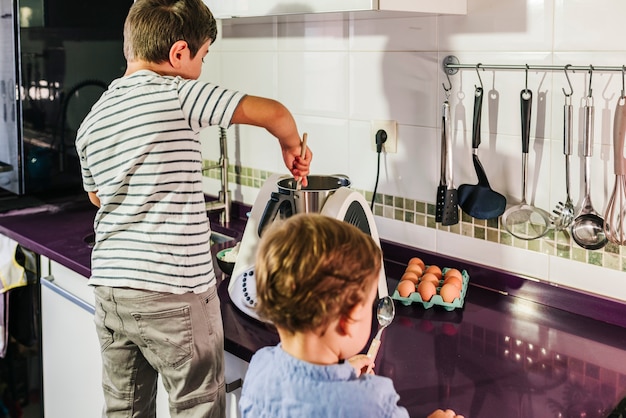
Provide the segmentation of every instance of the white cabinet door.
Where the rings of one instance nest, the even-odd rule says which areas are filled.
[[[156,414],[157,418],[170,418],[171,416],[169,410],[168,395],[163,385],[161,376],[159,374],[157,384],[157,400],[156,398],[157,409]]]
[[[314,0],[295,2],[291,0],[204,0],[211,10],[216,18],[249,17],[269,16],[295,14],[303,14],[337,12],[370,11],[410,12],[432,14],[467,14],[467,0]]]
[[[92,288],[87,285],[87,278],[55,262],[42,257],[41,263],[44,276],[41,280],[42,288],[42,350],[44,393],[44,412],[46,418],[61,418],[78,417],[82,418],[101,417],[104,400],[101,385],[101,363],[100,348],[94,324],[95,300]],[[166,393],[159,377],[157,397],[157,418],[170,418]]]
[[[76,296],[63,287],[66,277],[58,274],[41,279],[42,356],[43,366],[44,412],[46,418],[66,418],[70,417],[97,418],[102,416],[103,396],[101,386],[101,370],[100,349],[93,320],[93,305]],[[87,287],[87,279],[73,272]],[[71,286],[81,284],[70,277]]]
[[[226,418],[240,418],[241,416],[239,411],[238,404],[241,394],[241,385],[242,387],[244,377],[248,367],[248,363],[228,352],[225,352],[225,373],[226,395]]]
[[[41,256],[41,261],[43,276],[41,280],[42,353],[44,390],[44,412],[46,418],[100,418],[104,401],[101,386],[101,364],[100,349],[93,318],[95,301],[92,289],[87,284],[87,278],[53,261]],[[240,418],[238,403],[241,392],[241,386],[249,363],[225,351],[226,410],[228,418]],[[157,418],[170,418],[167,394],[159,377],[157,391]]]

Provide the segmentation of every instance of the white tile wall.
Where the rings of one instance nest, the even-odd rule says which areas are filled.
[[[290,51],[278,53],[277,75],[279,80],[278,99],[291,108],[294,113],[332,118],[339,118],[346,119],[348,115],[349,94],[346,88],[348,84],[349,62],[344,52],[337,51]]]
[[[466,64],[526,64],[620,66],[626,63],[626,45],[622,31],[626,7],[624,0],[471,0],[467,16],[413,16],[373,19],[301,19],[292,22],[275,19],[247,24],[224,21],[218,39],[207,60],[204,78],[253,94],[277,98],[292,110],[302,132],[309,132],[309,143],[315,155],[311,173],[317,174],[343,173],[349,175],[355,188],[373,191],[377,158],[371,147],[370,121],[376,119],[398,120],[398,153],[383,155],[378,192],[433,203],[439,176],[439,135],[440,109],[444,96],[441,83],[447,80],[440,66],[443,57],[453,54]],[[626,273],[618,271],[387,219],[376,218],[381,237],[574,288],[626,301]],[[479,154],[493,188],[506,196],[511,205],[521,198],[520,92],[526,85],[524,70],[480,70],[485,93]],[[557,201],[565,199],[565,179],[562,140],[563,91],[568,85],[563,71],[547,72],[528,71],[528,88],[534,92],[527,201],[550,211]],[[597,210],[603,212],[613,186],[612,141],[612,115],[623,84],[621,72],[593,72],[591,81],[595,108],[592,200]],[[475,70],[466,69],[451,77],[453,89],[450,99],[454,129],[454,184],[477,183],[471,160],[471,138],[474,86],[480,83]],[[242,166],[285,173],[275,140],[262,129],[248,127],[230,128],[230,161]],[[575,152],[571,159],[572,198],[576,204],[582,199],[581,114],[589,86],[589,72],[569,73],[573,88]],[[208,130],[205,151],[209,160],[217,153],[216,130]],[[249,204],[254,202],[255,191],[243,189],[235,197]],[[216,193],[217,182],[206,181],[207,192]]]

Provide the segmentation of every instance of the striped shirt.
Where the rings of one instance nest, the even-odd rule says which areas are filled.
[[[141,289],[172,293],[203,292],[216,283],[210,250],[210,230],[202,187],[202,160],[198,131],[209,125],[229,126],[234,112],[243,94],[200,81],[160,75],[150,71],[142,70],[114,81],[85,118],[78,131],[76,145],[81,165],[84,190],[97,193],[101,204],[94,221],[96,240],[92,253],[90,284]]]

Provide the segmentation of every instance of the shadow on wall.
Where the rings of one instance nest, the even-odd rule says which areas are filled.
[[[464,16],[426,17],[424,23],[436,18],[436,23],[431,29],[426,23],[421,27],[419,18],[411,20],[409,31],[387,31],[381,34],[388,37],[382,64],[384,96],[380,99],[389,105],[389,119],[396,120],[400,126],[398,136],[402,138],[402,125],[433,126],[440,127],[441,107],[438,103],[433,112],[432,97],[440,97],[442,103],[445,99],[442,84],[447,82],[443,70],[436,81],[430,78],[427,71],[422,72],[419,68],[430,69],[431,59],[440,61],[440,52],[447,46],[451,48],[452,40],[456,34],[465,35],[478,32],[483,27],[485,33],[520,33],[527,29],[528,22],[526,0],[508,1],[504,4],[483,0],[468,2],[468,16],[472,16],[471,20]],[[476,178],[470,156],[472,148],[471,139],[467,133],[471,128],[471,121],[466,121],[466,110],[473,105],[474,92],[455,88],[449,99],[454,120],[452,129],[454,149],[467,151],[467,158],[462,157],[466,154],[453,155],[454,165],[459,165],[453,172],[461,174],[458,179],[467,182]],[[397,65],[396,52],[407,55],[407,32],[411,32],[408,37],[435,36],[439,53],[420,52],[419,47],[415,47],[412,55],[416,56],[419,60],[408,59],[416,66]],[[497,132],[499,97],[494,72],[489,96],[489,101],[483,111],[488,110],[490,126],[489,144],[482,143],[487,155],[495,151]],[[403,162],[412,171],[398,173],[403,179],[416,178],[439,179],[440,168],[438,163],[440,155],[434,155],[431,162],[415,165]],[[436,199],[437,184],[424,185],[432,189],[431,198],[425,200],[433,203]],[[506,176],[507,170],[499,170],[495,167],[485,167],[487,172],[502,173]],[[437,143],[427,148],[431,150],[440,150],[439,135],[435,135]],[[452,84],[462,82],[462,77],[451,77]],[[537,124],[542,138],[545,123]],[[511,166],[511,161],[500,161],[503,167]],[[511,15],[511,19],[504,20],[495,16]],[[397,185],[398,190],[405,190],[407,186]],[[381,182],[388,180],[393,182],[397,180],[381,178]],[[441,62],[436,62],[437,68],[441,68]],[[500,179],[499,183],[507,181],[505,177]],[[545,119],[545,106],[541,115]],[[394,156],[395,161],[404,157]],[[461,181],[453,181],[457,187]],[[485,93],[489,89],[485,83]],[[399,95],[405,100],[397,100]],[[370,36],[378,34],[366,33]]]

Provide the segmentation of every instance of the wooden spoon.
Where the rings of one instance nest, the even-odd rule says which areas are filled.
[[[306,154],[307,144],[307,133],[303,133],[303,138],[301,144],[301,158],[305,158]],[[301,176],[297,181],[296,186],[296,191],[297,191],[301,190],[301,186],[302,178]]]

